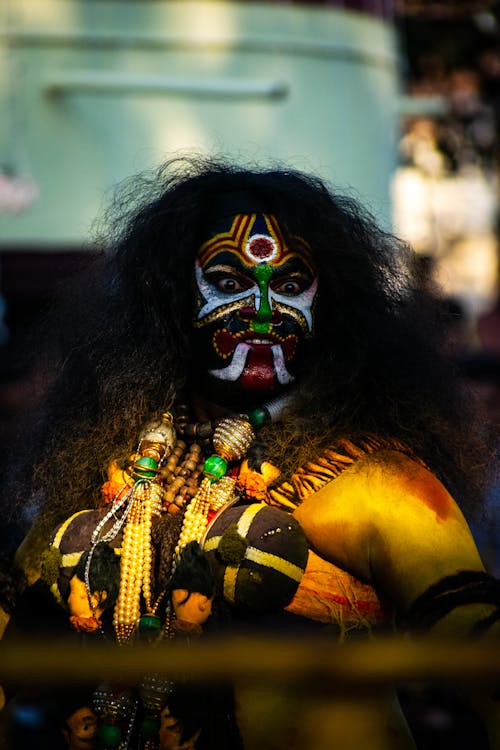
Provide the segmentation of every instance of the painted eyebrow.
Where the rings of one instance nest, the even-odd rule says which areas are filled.
[[[239,267],[234,265],[224,264],[216,264],[218,265],[204,267],[204,273],[211,272],[221,272],[230,273],[235,271],[242,272]]]
[[[308,263],[299,256],[295,256],[286,260],[284,264],[275,266],[271,264],[274,277],[295,273],[300,273],[313,280],[317,272],[310,267]],[[214,263],[215,257],[202,268],[203,274],[216,273],[231,273],[235,271],[244,275],[252,274],[253,266],[248,266],[241,262],[239,258],[232,256],[230,263],[227,259],[225,263]]]
[[[310,275],[294,272],[292,273],[279,274],[272,277],[269,282],[272,289],[275,289],[283,284],[296,282],[305,285],[303,291],[311,286],[314,279]]]
[[[275,267],[277,275],[282,276],[288,274],[300,274],[312,279],[315,277],[315,273],[301,258],[297,257],[288,260],[282,265]]]
[[[214,269],[218,271],[221,270],[225,272],[231,271],[235,269],[245,273],[247,270],[245,266],[239,258],[234,254],[227,251],[222,251],[217,253],[205,264],[201,266],[203,273],[210,271]]]

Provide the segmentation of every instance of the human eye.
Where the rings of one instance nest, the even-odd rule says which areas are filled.
[[[231,276],[222,277],[215,282],[215,286],[221,291],[225,293],[232,294],[242,291],[246,288],[239,279]]]
[[[211,269],[205,272],[205,276],[209,283],[220,291],[225,294],[235,294],[250,288],[253,282],[244,275],[234,269],[228,268],[222,269]]]
[[[310,286],[311,280],[304,275],[300,274],[301,275],[296,275],[284,277],[277,279],[271,284],[272,289],[277,293],[286,296],[297,296]]]

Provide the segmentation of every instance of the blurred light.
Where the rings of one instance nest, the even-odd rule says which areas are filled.
[[[9,213],[14,214],[23,212],[34,204],[38,197],[38,189],[36,184],[31,178],[18,175],[0,172],[0,213]]]
[[[492,13],[486,12],[482,12],[473,16],[473,19],[478,29],[484,33],[491,33],[495,32],[498,27],[497,21],[495,17]]]

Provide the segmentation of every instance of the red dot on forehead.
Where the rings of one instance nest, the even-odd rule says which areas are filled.
[[[249,241],[248,248],[251,254],[256,258],[263,260],[272,256],[275,249],[275,246],[271,239],[264,237],[257,237]]]

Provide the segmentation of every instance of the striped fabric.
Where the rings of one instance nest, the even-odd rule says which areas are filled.
[[[297,469],[290,479],[284,482],[277,487],[268,489],[266,501],[271,505],[275,505],[289,511],[295,510],[305,498],[319,490],[342,473],[347,468],[352,465],[362,456],[384,449],[396,450],[414,457],[407,447],[397,441],[384,440],[368,437],[356,444],[348,440],[341,440],[335,449],[326,449],[314,460]]]

